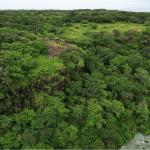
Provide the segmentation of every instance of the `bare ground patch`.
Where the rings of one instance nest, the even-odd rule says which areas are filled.
[[[74,47],[78,47],[72,44],[66,43],[64,42],[63,44],[60,39],[51,39],[45,38],[44,40],[43,38],[43,43],[48,45],[49,46],[49,50],[51,51],[48,55],[47,59],[49,59],[49,58],[57,56],[59,53],[57,52],[61,51],[59,52],[64,53],[63,50],[67,49],[65,48]],[[63,46],[59,45],[62,43]]]

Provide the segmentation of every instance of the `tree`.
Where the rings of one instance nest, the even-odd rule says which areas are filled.
[[[122,103],[116,100],[113,100],[112,103],[113,111],[116,115],[117,117],[115,118],[120,118],[119,115],[120,117],[121,113],[124,113],[125,109]]]
[[[106,123],[104,119],[102,117],[102,113],[101,113],[103,109],[102,108],[100,105],[99,106],[97,102],[96,104],[97,99],[93,98],[95,99],[89,99],[88,105],[89,103],[87,110],[88,113],[86,122],[85,127],[82,128],[82,132],[85,132],[86,128],[87,130],[89,125],[89,127],[94,127],[92,126],[96,125],[98,130],[99,129],[102,127],[102,123]]]
[[[141,123],[145,121],[148,121],[148,115],[149,117],[148,112],[149,112],[147,107],[144,103],[143,106],[141,103],[135,107],[138,109],[135,110],[137,115],[138,115],[137,119],[136,120],[137,123]]]
[[[105,145],[103,141],[102,142],[102,138],[101,140],[100,138],[96,140],[93,144],[93,148],[96,149],[105,149]]]
[[[77,13],[76,12],[72,10],[72,11],[69,12],[69,17],[71,18],[76,17]]]

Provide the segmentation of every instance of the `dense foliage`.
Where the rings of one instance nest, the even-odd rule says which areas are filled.
[[[119,11],[96,10],[56,11],[46,11],[0,11],[0,103],[0,148],[3,149],[113,149],[118,148],[133,137],[135,133],[137,125],[140,125],[140,129],[143,134],[150,134],[150,121],[149,117],[150,113],[150,73],[150,26],[149,13],[138,13]],[[118,30],[114,30],[112,34],[105,32],[88,32],[84,33],[90,40],[75,40],[66,38],[64,42],[69,42],[75,44],[81,48],[75,48],[71,47],[65,50],[65,53],[61,53],[59,56],[66,68],[63,74],[69,75],[70,79],[67,88],[56,92],[52,96],[45,91],[43,92],[44,100],[36,107],[31,109],[25,108],[22,112],[9,114],[5,113],[6,109],[12,109],[8,107],[12,101],[13,102],[12,98],[16,91],[9,87],[25,77],[31,75],[29,71],[37,65],[35,57],[39,55],[48,53],[48,46],[37,40],[37,35],[47,36],[52,36],[52,33],[59,35],[65,32],[58,27],[71,26],[75,23],[81,23],[86,24],[90,22],[99,23],[113,23],[120,21],[143,24],[148,27],[140,33],[133,30],[126,31],[122,35]],[[92,29],[97,29],[97,24],[91,26]],[[23,93],[28,100],[28,93]],[[22,94],[23,88],[18,91]],[[21,96],[20,103],[24,100]]]

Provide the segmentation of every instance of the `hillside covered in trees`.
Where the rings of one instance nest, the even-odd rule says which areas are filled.
[[[69,11],[65,10],[24,10],[0,11],[0,149],[117,149],[121,147],[123,143],[128,141],[133,138],[137,130],[141,131],[145,135],[150,134],[150,36],[150,13],[140,12],[129,12],[100,9],[92,10],[84,9],[86,10],[73,10]]]

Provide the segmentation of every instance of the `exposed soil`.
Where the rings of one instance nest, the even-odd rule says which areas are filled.
[[[61,40],[59,39],[51,39],[45,38],[44,40],[43,38],[43,43],[48,45],[49,46],[49,50],[51,51],[48,55],[47,59],[49,59],[49,58],[57,56],[59,51],[61,51],[61,53],[65,53],[62,51],[65,50],[65,49],[73,46],[73,47],[77,47],[75,45],[67,43],[63,42],[65,43],[62,43],[63,47],[59,46],[61,44]],[[53,41],[53,44],[49,44],[50,41],[52,43]]]

